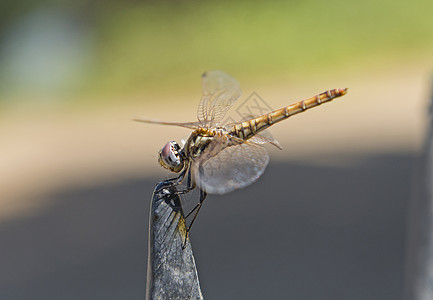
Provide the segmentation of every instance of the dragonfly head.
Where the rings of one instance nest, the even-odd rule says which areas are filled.
[[[179,152],[181,149],[177,142],[173,141],[171,141],[164,145],[164,146],[161,150],[160,149],[158,162],[159,162],[161,166],[171,171],[176,173],[180,172],[183,168],[184,166],[184,162]]]

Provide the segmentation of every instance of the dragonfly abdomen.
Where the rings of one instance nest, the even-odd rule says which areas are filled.
[[[320,105],[323,103],[328,102],[347,93],[347,88],[342,89],[332,89],[305,100],[300,101],[272,112],[234,125],[230,131],[230,133],[242,139],[246,140],[252,137],[259,132],[266,129],[276,123],[286,119],[294,115],[305,111],[309,109]]]

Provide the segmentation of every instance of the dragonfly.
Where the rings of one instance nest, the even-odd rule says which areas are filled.
[[[155,124],[179,126],[193,130],[186,142],[180,145],[175,141],[171,141],[165,144],[159,152],[158,161],[162,167],[179,175],[171,179],[175,187],[186,181],[186,188],[179,190],[179,194],[187,193],[197,187],[200,191],[200,197],[197,204],[186,217],[187,218],[195,211],[193,218],[187,229],[188,234],[208,193],[213,194],[224,194],[248,186],[257,180],[263,173],[269,162],[269,155],[264,145],[271,144],[281,149],[280,144],[265,130],[273,125],[292,116],[347,94],[347,88],[329,90],[309,98],[260,116],[250,118],[237,123],[223,124],[224,118],[229,110],[241,96],[241,90],[238,81],[223,71],[210,71],[202,74],[202,84],[203,92],[197,112],[198,122],[168,122],[140,117],[133,119],[136,121]]]

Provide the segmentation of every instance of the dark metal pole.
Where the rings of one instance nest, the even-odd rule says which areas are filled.
[[[147,280],[146,296],[146,300],[167,299],[203,299],[199,283],[199,280],[191,245],[188,238],[184,250],[182,247],[185,240],[186,230],[184,214],[182,209],[181,202],[176,189],[170,181],[165,181],[158,184],[155,189],[153,194],[150,212],[149,227]]]
[[[428,129],[428,134],[423,151],[419,157],[413,178],[413,194],[411,199],[409,208],[408,227],[406,254],[406,279],[405,300],[426,300],[433,299],[433,91],[432,93],[430,107]]]

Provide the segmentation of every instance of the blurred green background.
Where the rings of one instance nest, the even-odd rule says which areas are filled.
[[[405,1],[343,1],[339,0],[321,1],[165,1],[20,1],[3,1],[0,8],[1,23],[0,82],[1,102],[17,98],[53,95],[69,97],[69,102],[85,98],[85,102],[94,101],[100,95],[155,91],[168,88],[184,90],[196,85],[198,76],[205,70],[223,69],[241,79],[285,76],[301,80],[309,76],[339,72],[369,72],[373,69],[387,65],[430,57],[433,49],[433,20],[430,13],[433,9],[433,3],[427,0]]]

